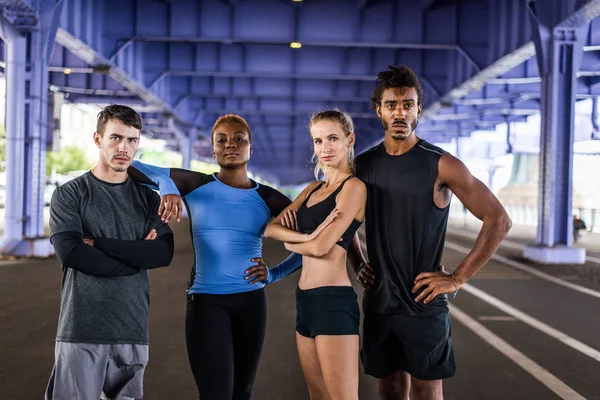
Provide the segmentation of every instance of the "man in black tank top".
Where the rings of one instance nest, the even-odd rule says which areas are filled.
[[[378,378],[379,395],[384,399],[406,399],[411,389],[415,400],[443,398],[442,379],[454,376],[455,365],[451,339],[447,295],[455,295],[463,284],[480,270],[493,254],[511,227],[511,222],[505,210],[489,189],[472,175],[461,161],[437,147],[417,137],[415,132],[422,109],[423,92],[417,76],[407,66],[392,67],[378,74],[378,84],[373,93],[372,104],[385,131],[385,141],[356,157],[357,176],[367,185],[366,236],[369,264],[363,258],[358,241],[354,239],[349,258],[361,284],[366,288],[363,307],[364,316],[362,359],[366,373]],[[453,192],[471,213],[483,221],[482,231],[470,253],[451,274],[440,269],[444,246],[449,207]]]

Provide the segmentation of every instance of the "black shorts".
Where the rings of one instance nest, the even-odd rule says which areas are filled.
[[[399,370],[406,372],[417,379],[426,380],[435,380],[448,378],[454,375],[456,366],[452,347],[450,317],[448,313],[420,317],[398,314],[379,314],[371,312],[366,312],[363,327],[363,344],[361,352],[361,357],[365,373],[377,378],[383,378]]]
[[[306,290],[296,289],[296,307],[297,311],[296,322],[296,330],[300,335],[311,338],[321,335],[359,335],[360,313],[356,294],[351,286],[327,286]]]

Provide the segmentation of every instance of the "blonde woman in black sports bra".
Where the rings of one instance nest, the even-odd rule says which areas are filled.
[[[286,209],[267,226],[264,236],[285,242],[286,249],[303,255],[303,268],[296,292],[297,313],[296,334],[299,356],[312,400],[358,400],[359,326],[360,315],[356,294],[353,289],[346,269],[347,248],[364,218],[366,201],[366,186],[353,175],[354,142],[353,123],[350,116],[338,110],[329,110],[313,115],[309,127],[314,146],[315,176],[325,179],[310,183]],[[315,239],[310,240],[309,234],[314,234],[318,232]]]

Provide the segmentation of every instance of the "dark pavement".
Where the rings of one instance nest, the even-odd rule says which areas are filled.
[[[509,315],[465,288],[453,302],[454,306],[534,362],[578,396],[564,397],[575,399],[600,399],[600,360],[593,357],[600,349],[600,298],[577,292],[492,260],[470,285],[566,336],[560,341],[528,323]],[[55,258],[12,263],[7,261],[0,265],[0,400],[42,399],[45,386],[53,364],[53,353],[60,294],[60,267]],[[176,229],[177,251],[171,267],[151,271],[150,362],[146,373],[145,400],[195,399],[197,395],[188,365],[184,336],[185,288],[193,258],[189,242],[189,230],[183,221]],[[445,381],[445,399],[555,399],[562,398],[542,382],[540,370],[527,371],[479,336],[453,315],[453,339],[458,369],[455,377]],[[299,363],[295,345],[295,305],[294,292],[299,276],[298,272],[280,282],[268,286],[269,322],[266,341],[253,398],[290,400],[309,399]],[[565,272],[569,267],[553,275],[600,292],[600,285],[584,275]],[[272,266],[287,254],[280,244],[265,240],[265,260]],[[360,399],[377,399],[375,381],[361,374]],[[448,248],[444,256],[444,263],[451,271],[465,255]],[[472,240],[450,234],[447,241],[466,247],[472,245]],[[519,259],[518,251],[501,248],[497,253],[531,266]],[[588,352],[568,346],[565,342],[587,344]],[[356,285],[357,292],[362,295],[362,290]]]

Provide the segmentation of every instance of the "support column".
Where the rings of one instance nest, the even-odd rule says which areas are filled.
[[[538,1],[537,11],[530,9],[539,71],[542,78],[541,91],[541,104],[540,169],[538,211],[538,226],[536,243],[525,248],[524,257],[533,261],[546,264],[585,264],[585,249],[573,247],[572,180],[574,129],[574,104],[576,97],[576,74],[580,66],[585,38],[589,28],[589,22],[575,27],[557,25],[565,16],[556,14],[565,7],[558,7],[557,0]]]
[[[2,19],[2,38],[6,47],[6,110],[5,114],[6,132],[6,191],[4,233],[0,240],[0,252],[9,253],[19,244],[23,237],[23,226],[24,206],[22,197],[24,190],[24,176],[23,161],[25,157],[25,84],[27,49],[27,42],[26,37],[12,27],[6,20]]]
[[[197,136],[197,129],[191,129],[189,137],[184,137],[180,139],[180,146],[183,158],[182,168],[187,169],[191,169],[191,162],[193,159],[193,153],[194,143]]]
[[[191,169],[191,161],[193,158],[193,149],[196,137],[197,137],[197,131],[194,127],[190,132],[188,136],[176,125],[171,118],[169,121],[169,127],[174,133],[179,143],[180,152],[182,153],[182,169]]]
[[[600,140],[600,125],[598,115],[598,97],[596,96],[592,98],[592,103],[591,120],[593,129],[590,140]]]
[[[513,153],[512,136],[512,122],[511,122],[507,120],[506,123],[507,129],[506,138],[507,150],[507,154],[511,154]]]
[[[54,38],[58,26],[62,2],[46,0],[39,2],[38,19],[34,26],[20,26],[19,30],[4,18],[1,22],[1,34],[7,48],[7,64],[6,71],[7,83],[6,100],[7,166],[7,196],[5,218],[5,232],[0,241],[0,252],[12,255],[46,257],[53,253],[53,248],[45,235],[44,222],[44,195],[46,176],[46,149],[50,133],[48,117],[48,64],[54,44]]]

